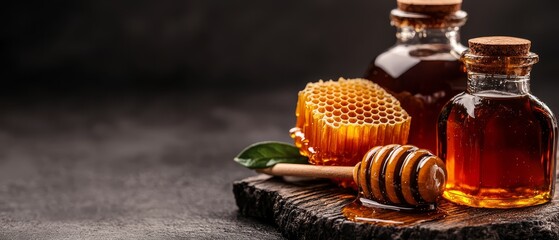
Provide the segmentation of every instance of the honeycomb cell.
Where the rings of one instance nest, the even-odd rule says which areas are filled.
[[[337,102],[333,104],[333,105],[335,109],[339,109],[342,108],[342,103],[341,102]]]
[[[368,150],[375,146],[391,144],[405,144],[407,140],[411,118],[396,99],[375,83],[364,79],[345,79],[341,78],[337,81],[320,81],[313,83],[308,83],[304,90],[299,92],[296,112],[297,120],[296,126],[291,130],[291,135],[294,139],[296,146],[300,148],[302,154],[308,156],[311,163],[319,165],[342,165],[351,166],[357,164]]]

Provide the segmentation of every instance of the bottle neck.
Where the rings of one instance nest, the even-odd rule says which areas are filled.
[[[393,9],[390,14],[391,24],[397,28],[396,38],[398,44],[413,45],[441,45],[445,48],[450,49],[452,53],[459,57],[462,52],[467,49],[460,42],[460,27],[464,25],[467,19],[467,13],[460,10],[452,13],[440,15],[432,15],[428,14],[403,11],[399,9]]]
[[[522,75],[509,75],[497,74],[475,73],[469,72],[468,75],[467,92],[476,95],[490,95],[495,97],[502,96],[502,97],[511,96],[525,95],[530,93],[530,74]]]
[[[465,50],[461,56],[461,60],[466,68],[468,73],[467,91],[471,94],[496,94],[496,96],[508,96],[525,95],[530,93],[529,83],[531,70],[533,65],[538,62],[539,58],[537,54],[531,53],[519,56],[491,56],[477,55],[471,52],[471,50]]]
[[[447,45],[451,49],[455,50],[459,54],[467,48],[460,43],[460,28],[456,26],[452,27],[440,28],[417,28],[413,26],[398,26],[396,36],[398,44],[414,45],[431,44]]]

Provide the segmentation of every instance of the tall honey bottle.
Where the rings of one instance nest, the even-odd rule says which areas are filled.
[[[466,74],[459,59],[460,53],[466,49],[460,42],[460,28],[466,22],[467,13],[461,10],[461,0],[397,0],[398,7],[390,12],[391,24],[397,28],[396,36],[397,40],[395,45],[375,58],[369,65],[364,77],[378,84],[387,90],[399,100],[402,106],[412,117],[408,143],[436,152],[436,128],[438,115],[443,106],[450,98],[464,90],[466,85]]]
[[[553,198],[556,175],[557,120],[547,106],[530,93],[530,71],[538,59],[537,55],[529,51],[531,42],[524,39],[509,37],[482,37],[468,40],[470,49],[463,53],[462,57],[468,73],[467,90],[454,97],[441,111],[438,127],[438,154],[446,163],[448,177],[444,197],[453,202],[474,207],[497,208],[509,208],[529,206],[548,202]]]

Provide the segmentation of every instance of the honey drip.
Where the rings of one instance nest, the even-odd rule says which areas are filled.
[[[356,222],[362,222],[385,226],[403,226],[438,220],[445,218],[447,214],[433,204],[412,208],[387,205],[382,204],[363,198],[359,198],[342,209],[342,213],[348,220]]]

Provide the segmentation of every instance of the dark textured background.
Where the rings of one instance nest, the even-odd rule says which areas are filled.
[[[232,158],[244,147],[257,141],[268,140],[290,141],[286,131],[294,124],[295,93],[308,82],[323,78],[359,77],[373,58],[394,43],[394,29],[389,25],[388,13],[395,5],[394,1],[343,1],[321,0],[293,1],[90,1],[55,1],[12,1],[2,6],[0,37],[0,147],[0,238],[29,239],[96,239],[100,238],[149,239],[193,238],[198,239],[274,239],[282,237],[272,227],[238,216],[231,189],[232,181],[254,174],[232,163]],[[463,3],[471,18],[462,30],[462,39],[486,35],[511,35],[532,39],[534,51],[542,58],[533,70],[532,91],[555,111],[559,113],[557,67],[559,63],[558,30],[556,8],[551,0],[525,2],[504,0],[470,1]]]
[[[296,1],[257,1],[253,0],[235,1],[124,1],[56,1],[29,3],[25,1],[13,2],[5,10],[1,40],[6,64],[0,74],[4,83],[25,87],[59,87],[72,89],[76,86],[103,86],[128,88],[134,86],[174,86],[215,88],[217,83],[241,87],[268,84],[275,86],[294,86],[301,88],[307,82],[322,78],[359,77],[373,58],[394,43],[394,29],[389,25],[388,14],[395,5],[395,1],[326,1],[318,0]],[[463,8],[469,13],[470,19],[462,30],[464,44],[468,38],[490,35],[509,35],[527,38],[533,40],[533,51],[541,55],[541,62],[535,67],[533,84],[536,95],[547,95],[548,84],[557,92],[559,84],[554,75],[554,69],[559,63],[558,30],[554,0],[545,0],[528,3],[524,1],[495,0],[491,1],[465,1]]]

